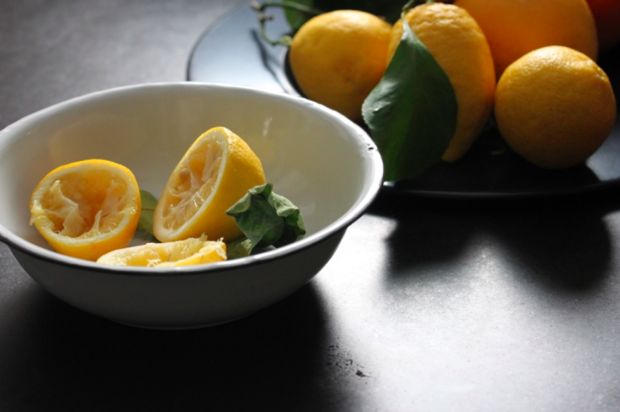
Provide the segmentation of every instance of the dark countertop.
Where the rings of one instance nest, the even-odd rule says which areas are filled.
[[[191,411],[195,410],[350,411],[620,411],[620,196],[612,191],[546,201],[465,201],[406,198],[382,193],[367,213],[349,229],[333,259],[310,283],[282,302],[247,318],[217,327],[186,331],[153,331],[123,326],[79,311],[43,291],[18,265],[7,247],[0,243],[0,411]],[[188,55],[204,29],[238,3],[224,0],[56,0],[2,0],[0,7],[0,129],[43,107],[90,92],[135,83],[185,80]]]

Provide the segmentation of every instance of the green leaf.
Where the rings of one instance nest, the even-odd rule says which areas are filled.
[[[227,215],[234,217],[237,224],[247,239],[247,243],[242,240],[227,245],[227,250],[233,249],[233,255],[246,253],[246,257],[255,247],[266,247],[270,246],[279,247],[296,241],[303,237],[306,232],[304,223],[299,209],[286,198],[273,192],[273,185],[269,183],[264,185],[257,186],[249,190],[245,196],[226,211]]]
[[[154,211],[157,205],[157,199],[149,192],[144,190],[140,190],[141,200],[141,211],[137,229],[146,233],[153,234],[153,219]]]
[[[398,19],[399,13],[402,8],[402,0],[384,0],[380,1],[372,0],[285,0],[280,3],[294,3],[312,9],[319,10],[325,12],[348,9],[365,11],[385,18],[388,22],[393,23]],[[293,33],[294,33],[307,21],[314,16],[311,14],[295,10],[293,8],[283,7],[285,15]]]
[[[319,9],[327,11],[340,10],[360,10],[386,18],[387,21],[392,23],[397,20],[402,9],[403,0],[383,0],[379,1],[375,0],[314,0],[314,6]]]
[[[372,137],[381,152],[384,164],[386,181],[415,178],[440,160],[455,132],[458,107],[453,87],[448,77],[425,46],[412,31],[408,24],[403,24],[403,35],[393,57],[380,82],[365,100],[362,109],[362,115],[371,132]],[[403,13],[402,20],[406,22]]]
[[[290,8],[284,8],[284,11],[287,21],[291,27],[291,31],[295,32],[308,20],[313,16],[299,11],[294,10]],[[311,8],[315,5],[313,0],[286,0],[286,3],[295,3]]]
[[[252,241],[246,237],[242,237],[242,238],[229,242],[226,246],[227,259],[229,260],[249,256],[253,249]]]

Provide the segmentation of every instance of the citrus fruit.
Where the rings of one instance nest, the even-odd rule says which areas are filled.
[[[209,263],[226,260],[226,246],[224,242],[220,241],[209,241],[205,235],[199,238],[191,238],[179,241],[164,243],[148,243],[144,245],[115,250],[100,257],[96,262],[111,265],[126,266],[163,267],[174,267],[194,265]]]
[[[128,245],[135,233],[141,210],[141,200],[138,185],[132,171],[119,164],[104,160],[93,159],[68,164],[54,169],[43,178],[33,192],[30,201],[31,221],[53,249],[62,254],[89,260],[95,260],[105,253]]]
[[[467,10],[478,23],[485,34],[489,43],[494,61],[498,78],[509,64],[530,51],[546,46],[557,45],[567,46],[582,52],[593,59],[597,59],[598,45],[595,23],[587,3],[583,0],[456,0],[454,4]]]
[[[296,82],[306,97],[335,110],[353,120],[361,120],[361,104],[383,76],[391,25],[376,16],[366,12],[351,10],[337,10],[316,16],[306,22],[294,36],[289,50],[289,63]]]
[[[165,187],[154,212],[153,223],[154,234],[159,241],[166,242],[195,238],[205,234],[211,239],[233,240],[243,235],[233,218],[225,214],[226,210],[238,201],[251,188],[265,183],[265,176],[261,162],[245,141],[231,131],[223,127],[215,127],[200,135],[187,151],[173,171]]]
[[[541,167],[556,169],[569,167],[584,161],[600,147],[613,127],[616,115],[616,104],[612,87],[606,74],[594,61],[584,54],[564,46],[549,46],[531,52],[523,56],[508,67],[499,80],[496,93],[495,112],[496,122],[500,132],[509,146],[517,153],[530,162]]]
[[[484,128],[492,111],[496,79],[490,50],[485,37],[475,21],[464,9],[451,5],[439,3],[432,3],[418,6],[408,11],[404,16],[415,34],[426,47],[450,79],[455,92],[458,108],[456,128],[455,134],[443,155],[443,160],[451,162],[459,159],[464,155]],[[387,59],[391,59],[400,41],[403,32],[402,21],[398,20],[392,28]]]
[[[620,0],[587,0],[595,21],[598,37],[599,47],[601,51],[607,50],[620,42]]]

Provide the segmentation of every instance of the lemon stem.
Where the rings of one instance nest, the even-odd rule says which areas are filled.
[[[261,36],[265,41],[274,46],[278,45],[282,45],[287,47],[290,46],[292,40],[291,36],[285,35],[280,38],[281,39],[275,40],[271,39],[267,34],[265,28],[267,22],[273,20],[273,16],[265,14],[265,10],[270,7],[279,7],[292,10],[312,16],[315,16],[323,13],[323,11],[302,5],[302,4],[287,1],[277,2],[268,2],[260,3],[256,1],[252,1],[251,6],[257,14],[260,26],[260,32]]]

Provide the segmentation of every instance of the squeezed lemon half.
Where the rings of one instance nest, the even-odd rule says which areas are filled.
[[[144,245],[121,249],[110,252],[100,257],[97,261],[98,263],[122,266],[167,267],[176,267],[194,265],[223,261],[227,259],[226,246],[224,242],[220,241],[209,241],[205,235],[199,238],[192,238],[180,241],[164,243],[148,243]]]
[[[126,247],[134,236],[140,215],[141,201],[138,185],[133,173],[122,165],[107,160],[92,159],[64,165],[55,169],[43,178],[32,193],[30,201],[31,222],[56,252],[83,259],[95,260],[109,251]]]
[[[153,233],[160,242],[168,242],[200,237],[204,233],[209,239],[222,239],[227,242],[236,239],[243,234],[232,217],[226,215],[226,210],[243,197],[250,188],[266,183],[262,163],[245,141],[225,127],[215,127],[202,134],[187,151],[172,173],[161,195],[154,213],[153,222]]]

